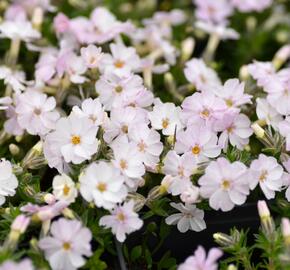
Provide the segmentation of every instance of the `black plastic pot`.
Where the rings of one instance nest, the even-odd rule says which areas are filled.
[[[252,242],[251,236],[258,231],[259,225],[260,223],[256,203],[248,203],[241,206],[237,206],[233,210],[228,212],[214,211],[207,211],[205,214],[205,219],[207,226],[207,228],[201,232],[197,232],[189,231],[185,233],[180,233],[174,225],[170,234],[168,237],[167,237],[162,246],[154,256],[154,260],[158,261],[167,251],[171,251],[171,256],[175,258],[179,264],[184,261],[188,256],[192,255],[197,246],[201,245],[207,250],[217,245],[213,239],[213,234],[217,232],[229,233],[230,229],[234,227],[241,229],[249,230],[249,242]],[[126,242],[129,248],[142,244],[142,239],[139,232],[130,235]],[[151,240],[149,237],[147,244],[153,248],[157,245],[156,240],[153,236]]]

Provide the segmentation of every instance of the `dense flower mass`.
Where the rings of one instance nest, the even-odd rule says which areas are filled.
[[[286,217],[282,221],[282,230],[277,230],[266,203],[263,199],[271,200],[271,207],[282,210],[283,215],[288,215],[290,207],[290,38],[289,7],[285,1],[249,0],[122,1],[116,5],[114,1],[36,0],[3,0],[0,5],[0,207],[0,269],[51,269],[55,270],[86,269],[145,269],[216,270],[223,252],[215,247],[208,252],[192,238],[192,248],[197,247],[196,252],[185,260],[171,258],[171,250],[160,257],[162,246],[168,243],[166,237],[173,239],[171,232],[185,233],[184,240],[193,233],[210,231],[214,223],[210,217],[216,210],[219,216],[258,203],[263,239],[257,236],[257,245],[261,250],[268,238],[272,241],[265,253],[259,251],[266,269],[288,269],[290,260],[289,249],[290,222]],[[215,241],[236,257],[222,263],[222,269],[234,270],[240,267],[250,270],[258,268],[248,261],[254,248],[247,251],[244,231],[233,229],[230,236],[220,232],[214,235]],[[237,264],[228,266],[229,261]],[[283,238],[285,243],[277,243]]]

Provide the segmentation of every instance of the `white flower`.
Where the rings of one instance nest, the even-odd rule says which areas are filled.
[[[251,190],[253,189],[259,184],[267,199],[273,199],[275,196],[275,191],[280,191],[282,187],[283,183],[283,167],[278,164],[277,160],[273,157],[268,157],[264,154],[260,154],[258,158],[251,163],[250,170],[250,177],[249,181]]]
[[[169,204],[174,208],[180,211],[180,213],[177,213],[170,216],[165,219],[166,224],[171,225],[177,225],[178,230],[183,233],[187,232],[188,230],[192,230],[198,232],[203,231],[206,227],[206,225],[204,219],[204,211],[199,209],[194,205],[178,203],[173,203],[173,202]]]
[[[54,97],[47,97],[47,95],[33,90],[28,90],[22,94],[18,95],[17,99],[15,112],[16,112],[19,125],[29,133],[33,135],[45,135],[51,130],[55,128],[55,123],[59,117],[59,113],[55,110],[56,102]]]
[[[90,159],[92,155],[96,153],[98,149],[99,142],[96,138],[98,127],[94,126],[88,118],[84,117],[79,117],[73,113],[67,117],[62,118],[57,121],[55,131],[49,134],[48,137],[50,142],[54,141],[57,142],[56,145],[47,145],[47,148],[59,147],[60,152],[66,162],[71,162],[75,164],[79,164],[86,160]]]
[[[81,84],[85,82],[86,81],[86,77],[82,75],[86,72],[87,68],[83,59],[83,58],[80,57],[73,54],[68,57],[66,64],[66,70],[69,76],[71,82],[77,84]]]
[[[53,190],[53,194],[57,200],[63,200],[69,203],[70,203],[74,202],[77,196],[77,188],[76,190],[75,184],[70,177],[65,174],[61,174],[63,175],[58,175],[53,178],[52,186]]]
[[[3,205],[5,201],[5,197],[8,196],[14,196],[16,192],[15,190],[18,186],[18,181],[15,175],[13,174],[12,167],[11,163],[8,160],[2,159],[0,161],[0,205]]]
[[[40,34],[37,30],[33,29],[32,24],[28,21],[20,21],[17,20],[13,21],[4,21],[4,22],[0,24],[0,37],[5,37],[11,39],[19,39],[28,42],[33,40],[38,39],[42,36]]]
[[[34,270],[35,268],[33,266],[32,262],[28,259],[24,259],[18,263],[14,262],[10,260],[5,261],[4,263],[0,265],[0,270],[22,270],[20,269],[27,270]]]
[[[122,206],[117,206],[111,211],[111,215],[107,215],[102,217],[99,222],[100,225],[112,229],[113,234],[115,234],[117,239],[119,242],[123,242],[126,238],[126,234],[129,234],[141,228],[143,224],[143,221],[139,218],[137,213],[133,210],[134,206],[134,202],[135,201],[131,200],[129,202],[125,202]]]
[[[9,68],[5,66],[0,66],[0,80],[4,80],[4,84],[11,86],[12,89],[17,93],[19,93],[25,89],[25,73],[21,71],[14,71]]]
[[[102,125],[106,116],[106,113],[105,113],[101,103],[100,104],[100,100],[97,98],[95,99],[89,98],[82,101],[81,108],[77,107],[79,106],[74,106],[72,109],[72,110],[76,115],[81,116],[86,116],[91,121],[93,125],[99,126]]]
[[[80,192],[84,199],[91,203],[93,200],[97,207],[103,207],[106,209],[112,209],[116,203],[119,203],[123,201],[127,195],[127,190],[124,184],[124,178],[117,169],[113,167],[111,163],[101,161],[99,162],[90,164],[80,176],[79,178],[80,184]]]
[[[82,227],[82,225],[79,221],[75,220],[69,220],[62,218],[53,222],[51,226],[51,236],[43,237],[39,242],[39,247],[43,250],[45,254],[45,258],[49,261],[51,267],[55,270],[73,270],[77,269],[81,267],[85,264],[85,260],[84,256],[90,256],[92,255],[90,242],[92,238],[92,234],[88,228]]]
[[[85,47],[81,48],[80,53],[81,51],[81,56],[85,62],[86,66],[89,68],[98,68],[99,65],[103,55],[102,50],[100,47],[97,47],[91,44],[87,47]]]
[[[178,131],[182,128],[182,124],[180,118],[180,114],[181,110],[180,107],[176,107],[173,103],[165,103],[159,102],[154,106],[153,111],[148,113],[149,119],[153,128],[157,130],[162,130],[162,134],[167,135],[174,135],[176,130]]]
[[[231,163],[226,159],[221,157],[215,161],[211,161],[205,170],[205,174],[200,178],[198,182],[200,186],[200,193],[203,198],[209,198],[209,204],[212,208],[216,210],[220,209],[223,211],[229,211],[233,208],[235,204],[242,205],[246,200],[249,193],[248,172],[247,167],[242,163],[238,161]]]
[[[129,138],[137,144],[137,146],[138,150],[142,157],[143,162],[147,166],[152,167],[156,166],[159,161],[159,156],[161,153],[163,149],[163,145],[161,141],[160,140],[160,134],[156,131],[152,129],[151,129],[144,123],[140,123],[131,128],[129,135]]]
[[[113,165],[121,171],[123,175],[130,179],[126,179],[127,183],[131,186],[133,182],[129,181],[132,179],[138,179],[142,177],[145,173],[145,168],[143,163],[142,162],[142,156],[139,152],[136,143],[132,142],[129,143],[124,137],[119,140],[115,141],[115,142],[112,146],[113,151],[114,155],[114,159],[112,161]]]

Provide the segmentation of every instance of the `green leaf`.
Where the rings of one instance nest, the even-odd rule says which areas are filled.
[[[142,253],[142,248],[139,244],[139,246],[136,246],[132,249],[130,257],[131,257],[132,262],[136,261],[137,259],[141,257]]]

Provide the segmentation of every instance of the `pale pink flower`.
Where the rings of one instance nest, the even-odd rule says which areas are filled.
[[[180,119],[180,115],[181,111],[180,107],[176,107],[173,103],[168,103],[156,102],[154,106],[152,111],[148,113],[149,119],[153,128],[157,130],[161,130],[163,135],[173,135],[183,127],[183,126]]]
[[[273,2],[273,0],[231,0],[231,4],[241,12],[251,12],[253,11],[260,12],[267,8],[271,6]]]
[[[217,1],[213,0],[195,0],[192,2],[194,2],[196,6],[196,10],[195,14],[197,18],[197,19],[218,24],[220,23],[224,23],[227,19],[227,18],[233,14],[233,9],[231,5],[225,0],[221,0]]]
[[[125,180],[118,169],[114,168],[111,163],[100,161],[96,163],[91,163],[79,177],[80,185],[80,192],[84,199],[89,202],[94,202],[97,207],[102,207],[106,209],[112,209],[116,203],[120,203],[126,198],[127,194],[127,189],[124,183]]]
[[[72,110],[75,114],[81,117],[86,117],[91,121],[93,125],[98,126],[102,125],[104,123],[106,116],[106,114],[99,99],[97,98],[95,99],[89,98],[82,101],[81,108],[77,106],[73,106]]]
[[[248,171],[246,166],[242,163],[238,161],[231,163],[226,159],[221,157],[215,161],[211,161],[205,171],[205,174],[200,178],[198,182],[200,186],[200,193],[203,198],[209,198],[209,204],[212,208],[216,210],[229,211],[233,209],[235,205],[242,205],[246,200],[249,193],[249,186]]]
[[[277,160],[273,157],[269,157],[261,153],[257,159],[252,161],[250,168],[250,178],[249,180],[250,188],[253,189],[259,184],[259,185],[267,199],[273,199],[275,196],[275,192],[281,190],[283,183],[283,178],[282,180],[283,172],[283,167],[278,164]]]
[[[196,186],[192,185],[187,188],[180,194],[180,198],[182,202],[189,204],[191,204],[196,203],[199,197],[199,188]]]
[[[194,85],[197,90],[202,91],[210,90],[211,89],[221,85],[220,79],[218,77],[217,73],[212,69],[206,66],[206,65],[202,59],[199,59],[193,58],[185,64],[185,66],[184,73],[187,80]]]
[[[166,224],[171,225],[177,225],[178,230],[182,233],[184,233],[190,230],[194,231],[199,232],[205,229],[206,229],[206,224],[204,220],[204,211],[199,209],[194,205],[178,203],[173,203],[173,202],[169,204],[174,208],[176,209],[181,213],[176,213],[169,216],[165,219]]]
[[[136,143],[132,142],[125,142],[121,140],[120,141],[116,141],[112,147],[114,155],[114,157],[112,161],[113,165],[120,170],[123,175],[127,177],[126,181],[128,185],[132,186],[133,184],[134,183],[130,180],[136,180],[141,178],[145,173],[145,168],[143,162],[141,153],[138,151],[138,147]]]
[[[6,110],[8,109],[10,104],[12,103],[12,99],[11,98],[7,96],[8,97],[0,97],[0,110]]]
[[[15,111],[15,107],[13,106],[9,106],[6,110],[6,117],[9,118],[5,121],[4,126],[5,131],[9,134],[11,134],[15,136],[19,136],[23,134],[24,133],[24,129],[20,126],[18,121],[17,114]]]
[[[59,117],[59,113],[55,110],[56,102],[54,97],[47,97],[47,95],[37,91],[32,90],[28,90],[17,97],[17,101],[15,111],[17,115],[17,119],[19,124],[22,128],[27,130],[27,132],[33,135],[45,135],[51,130],[55,128],[55,123]]]
[[[118,205],[111,211],[110,212],[111,215],[107,215],[102,217],[99,222],[100,226],[104,226],[107,228],[111,228],[112,232],[116,237],[119,242],[124,242],[126,238],[126,234],[129,234],[140,229],[143,225],[143,221],[139,218],[138,214],[134,211],[134,202],[135,201],[131,200],[129,202],[125,202],[122,206]]]
[[[281,121],[278,126],[279,130],[280,134],[286,138],[286,150],[289,151],[290,149],[290,117],[288,116],[284,119],[286,120]]]
[[[265,121],[267,125],[271,125],[274,129],[278,129],[279,123],[282,122],[283,118],[281,114],[279,114],[275,108],[271,106],[267,100],[263,98],[257,98],[256,101],[257,105],[256,106],[256,112],[258,119],[263,120]]]
[[[221,150],[217,143],[218,139],[217,135],[209,129],[203,126],[199,125],[200,126],[192,126],[188,127],[186,131],[181,131],[177,133],[176,139],[175,150],[179,153],[189,153],[193,155],[197,161],[197,162],[201,162],[206,161],[210,158],[215,158],[220,154]]]
[[[90,242],[92,239],[92,235],[89,229],[82,226],[81,222],[76,220],[69,220],[62,218],[53,222],[50,229],[51,235],[40,239],[39,244],[40,249],[44,250],[45,257],[49,262],[52,269],[70,270],[74,270],[79,268],[83,266],[86,261],[84,256],[88,257],[92,255],[91,247]]]
[[[62,13],[59,13],[54,17],[53,21],[53,25],[56,32],[56,33],[61,34],[59,33],[64,33],[68,31],[70,27],[70,23],[69,19],[66,15]]]
[[[216,248],[211,248],[208,254],[208,256],[206,256],[206,252],[204,248],[202,246],[198,246],[198,247],[195,252],[194,255],[188,257],[185,261],[185,262],[180,265],[179,264],[178,270],[218,270],[218,265],[217,261],[223,254],[223,253],[220,249]]]
[[[17,20],[15,21],[5,21],[0,24],[0,38],[18,39],[28,42],[38,39],[42,36],[41,35],[38,31],[33,28],[31,22],[27,21]]]
[[[53,178],[52,185],[54,198],[52,199],[63,200],[67,202],[70,203],[74,203],[77,196],[77,190],[75,184],[71,178],[68,175],[64,174],[60,174],[62,175],[57,175]]]
[[[239,109],[240,106],[251,103],[251,100],[252,96],[244,93],[245,84],[242,82],[240,83],[238,79],[230,79],[226,81],[222,87],[216,88],[214,89],[214,93],[219,97],[223,99],[229,109]]]
[[[151,129],[144,123],[138,123],[138,124],[134,126],[130,129],[129,136],[130,140],[131,140],[136,143],[137,147],[138,150],[142,157],[143,162],[147,166],[152,167],[156,166],[159,161],[159,157],[163,149],[163,145],[161,141],[160,140],[160,134],[156,131],[152,129]]]
[[[123,135],[127,136],[130,134],[130,130],[135,126],[138,124],[142,123],[146,124],[149,122],[145,111],[139,110],[135,108],[131,107],[127,107],[125,108],[117,108],[112,110],[111,112],[110,119],[108,119],[104,122],[103,126],[104,130],[104,139],[107,143],[111,143],[112,141],[118,137]]]
[[[100,64],[101,60],[103,56],[102,49],[101,47],[97,47],[91,44],[86,47],[81,48],[80,52],[81,54],[81,56],[85,62],[86,66],[89,68],[98,68]]]
[[[234,114],[225,114],[222,120],[221,120],[216,124],[215,129],[222,132],[219,137],[219,144],[226,152],[228,145],[229,141],[231,145],[236,147],[241,150],[249,143],[249,138],[253,133],[253,131],[251,127],[251,122],[247,116],[243,114],[238,114],[232,113]]]
[[[47,221],[52,219],[55,217],[59,216],[62,212],[68,205],[68,203],[62,200],[48,205],[40,206],[35,204],[29,203],[25,205],[20,208],[21,211],[35,216],[40,220],[43,221]]]
[[[219,39],[226,40],[228,39],[235,40],[239,39],[240,35],[238,32],[231,28],[227,26],[228,25],[224,23],[222,24],[217,24],[210,22],[201,21],[197,21],[194,25],[195,25],[195,27],[205,32],[206,33],[213,35],[216,35]]]
[[[25,73],[21,71],[14,71],[12,70],[8,67],[4,66],[0,66],[0,80],[4,80],[4,84],[7,85],[11,86],[11,87],[16,93],[20,93],[21,91],[25,90],[26,85],[25,78]]]
[[[137,75],[130,75],[127,77],[122,77],[112,73],[106,73],[100,77],[95,86],[101,102],[104,105],[105,109],[110,111],[113,108],[123,107],[125,105],[136,105],[142,107],[147,107],[151,105],[153,99],[153,95],[146,91],[141,77]],[[129,103],[133,102],[133,104]]]
[[[66,71],[69,76],[71,82],[77,84],[81,84],[85,82],[87,80],[85,76],[83,76],[87,69],[87,67],[82,57],[77,56],[73,54],[67,59],[66,64]]]
[[[9,20],[13,21],[17,20],[22,21],[27,21],[27,14],[25,10],[21,5],[12,3],[14,4],[9,5],[5,11],[4,18],[5,20]]]
[[[33,266],[32,262],[28,259],[23,259],[23,260],[17,263],[9,260],[5,261],[4,263],[0,265],[0,270],[19,270],[23,269],[28,270],[34,270],[35,268]]]
[[[11,165],[10,161],[4,159],[0,159],[0,205],[3,205],[5,201],[5,197],[10,196],[14,196],[16,193],[16,189],[18,186],[18,181],[16,177],[13,172],[12,163]]]
[[[105,73],[107,72],[111,73],[112,72],[118,75],[123,76],[128,76],[131,72],[135,72],[139,70],[141,67],[141,61],[134,47],[127,47],[123,44],[119,43],[117,44],[111,43],[110,46],[111,54],[104,54],[103,58],[102,59],[102,65],[100,65],[100,68],[101,72]]]
[[[193,124],[197,125],[206,126],[212,129],[217,120],[221,118],[228,109],[225,101],[221,98],[216,97],[211,91],[206,91],[201,93],[198,92],[186,98],[181,105],[182,109],[182,119],[187,126]]]
[[[11,225],[11,230],[14,231],[19,232],[17,233],[23,234],[26,230],[30,222],[30,218],[25,216],[26,215],[20,214],[14,219]]]
[[[97,152],[99,143],[96,137],[98,129],[98,127],[92,124],[92,123],[88,118],[84,117],[79,117],[73,113],[68,116],[69,117],[64,117],[58,120],[56,124],[55,130],[46,137],[45,140],[48,138],[50,142],[54,140],[57,142],[57,145],[47,145],[48,148],[55,147],[55,146],[60,147],[61,154],[66,162],[71,162],[75,164],[79,164],[86,160],[90,159],[92,155]]]

